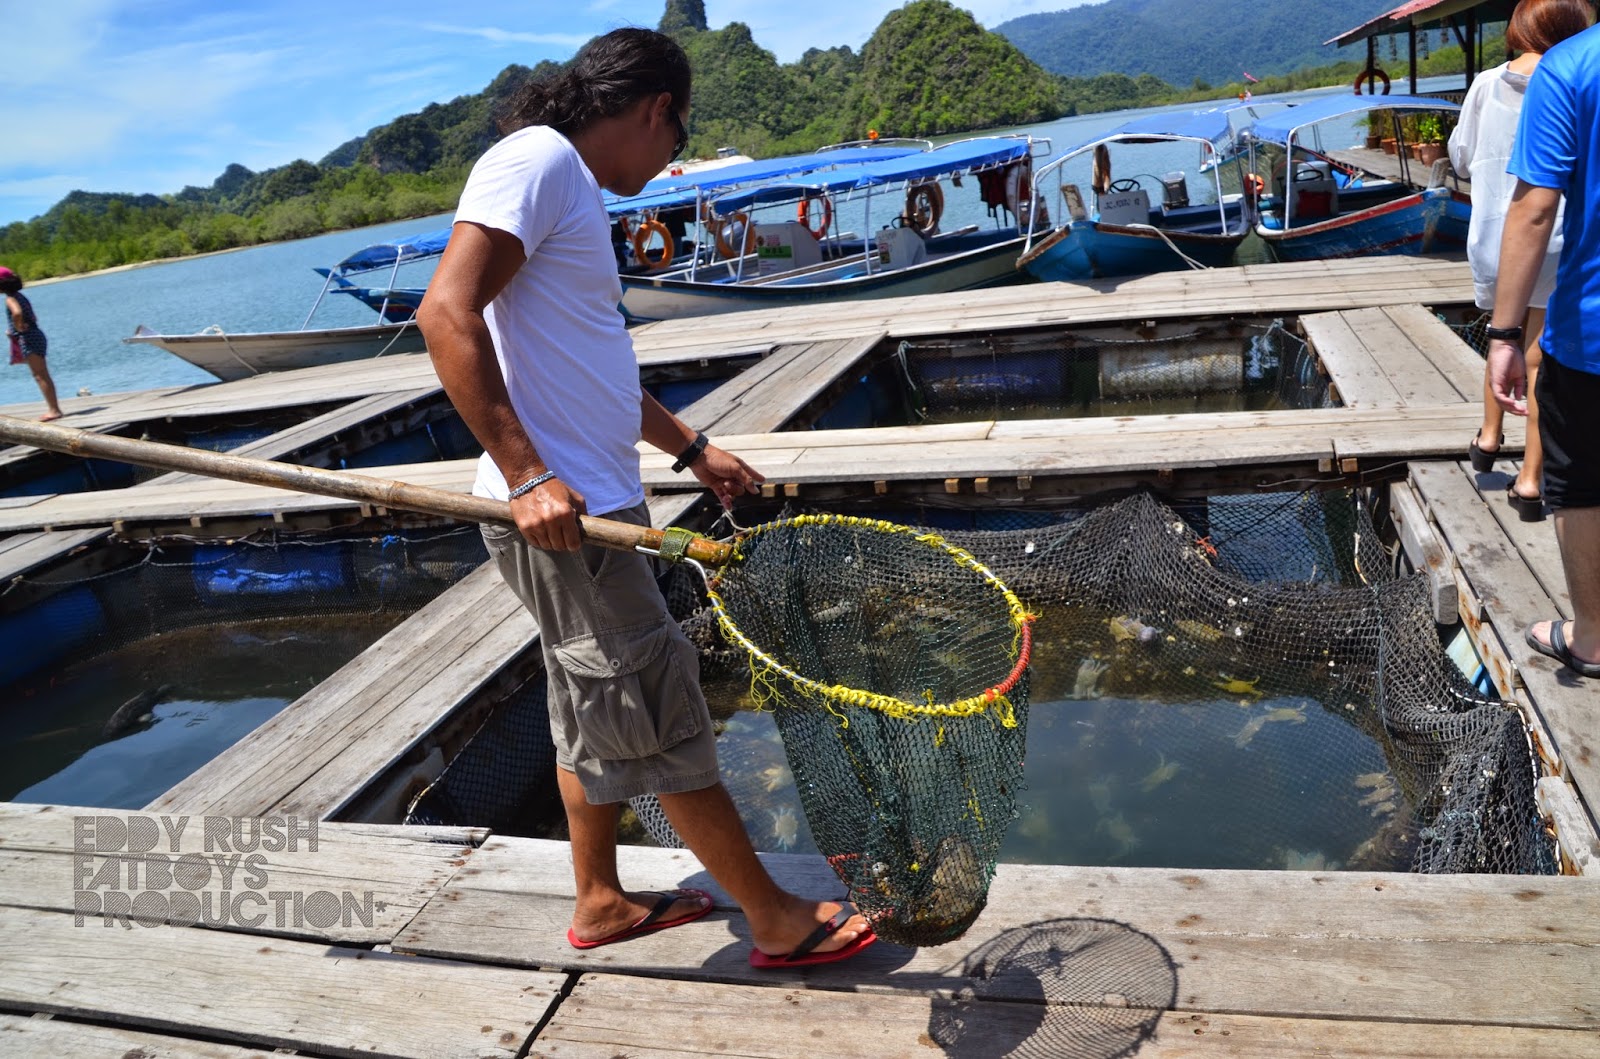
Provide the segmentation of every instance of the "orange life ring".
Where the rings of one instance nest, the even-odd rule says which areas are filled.
[[[756,234],[747,214],[741,211],[735,211],[726,217],[712,222],[716,248],[721,256],[726,259],[748,255],[754,252],[756,245]],[[742,255],[729,239],[729,234],[736,226],[742,228],[743,236],[742,240],[743,246]]]
[[[827,235],[833,218],[833,206],[830,197],[826,195],[808,196],[800,200],[798,207],[798,220],[819,241]],[[816,228],[811,225],[811,205],[815,202],[820,204],[820,223]]]
[[[1265,181],[1259,174],[1252,172],[1245,176],[1243,189],[1245,200],[1252,202],[1258,201],[1265,193]]]
[[[672,235],[664,224],[654,218],[648,218],[640,223],[634,231],[631,242],[636,260],[647,266],[652,271],[659,270],[669,265],[675,254],[675,245]],[[659,235],[663,243],[658,251],[653,252],[650,243],[652,235]]]
[[[942,189],[935,181],[929,181],[907,187],[904,215],[908,226],[925,238],[930,236],[937,230],[944,204]]]
[[[1363,86],[1370,80],[1381,80],[1382,84],[1381,93],[1375,92],[1368,94],[1379,94],[1386,95],[1390,94],[1390,77],[1381,69],[1375,67],[1361,71],[1354,82],[1354,94],[1361,95]]]

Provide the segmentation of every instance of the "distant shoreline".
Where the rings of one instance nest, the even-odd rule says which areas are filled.
[[[221,250],[174,257],[153,259],[104,268],[85,272],[26,281],[27,287],[37,287],[84,278],[129,271],[157,265],[222,255],[272,244],[267,242],[227,248]]]

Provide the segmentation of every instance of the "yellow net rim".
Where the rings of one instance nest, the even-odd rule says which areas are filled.
[[[1013,667],[1004,680],[973,696],[942,703],[933,701],[932,693],[921,703],[843,685],[824,684],[799,674],[750,640],[729,615],[714,580],[707,590],[721,631],[750,655],[757,700],[771,698],[758,693],[764,677],[778,675],[802,692],[816,698],[838,714],[840,706],[872,709],[902,719],[922,717],[953,718],[971,717],[992,711],[1004,726],[1011,727],[1017,723],[1008,695],[1022,679],[1031,658],[1031,623],[1037,618],[994,573],[970,552],[948,542],[938,534],[882,520],[836,514],[812,514],[770,522],[743,533],[735,543],[733,564],[743,559],[742,543],[767,532],[811,525],[835,525],[902,536],[945,554],[957,565],[974,572],[1004,599],[1014,636],[1012,646]],[[849,719],[841,713],[845,725]]]

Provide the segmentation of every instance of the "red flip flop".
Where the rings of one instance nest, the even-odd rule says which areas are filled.
[[[837,962],[852,957],[871,945],[878,939],[870,929],[840,948],[820,953],[814,951],[817,945],[835,933],[859,912],[853,904],[844,901],[839,912],[819,926],[788,954],[774,956],[752,948],[749,959],[750,966],[760,969],[775,969],[805,967]]]
[[[584,941],[578,938],[569,927],[566,938],[575,949],[586,950],[617,942],[640,935],[679,926],[701,918],[710,913],[714,907],[711,895],[701,890],[689,888],[660,892],[660,898],[652,909],[631,926],[622,931],[595,941]],[[705,899],[703,907],[694,912],[668,920],[661,920],[661,916],[675,903],[684,898],[696,896]]]

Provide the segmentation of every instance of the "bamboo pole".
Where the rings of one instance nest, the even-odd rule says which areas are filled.
[[[194,473],[211,477],[360,502],[465,521],[514,527],[508,503],[349,472],[278,462],[175,445],[130,439],[0,415],[0,439],[84,458],[95,457],[164,470]],[[583,536],[594,544],[618,550],[659,552],[667,535],[661,530],[583,515],[579,517]],[[728,562],[733,551],[730,545],[695,536],[683,552],[689,558],[717,567]]]

